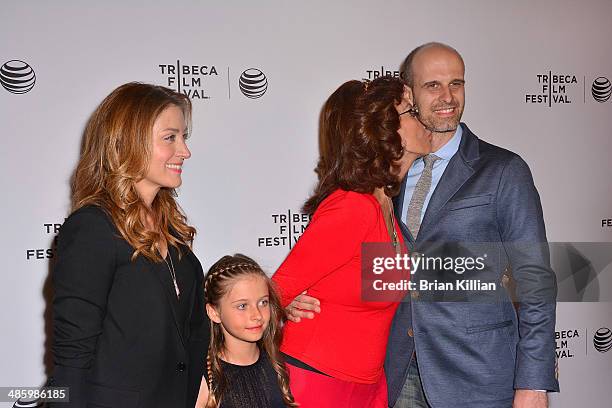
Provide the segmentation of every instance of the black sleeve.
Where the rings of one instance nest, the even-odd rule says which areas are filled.
[[[196,294],[191,322],[191,331],[188,349],[190,361],[189,368],[189,376],[188,407],[192,408],[196,402],[202,377],[207,375],[206,364],[206,358],[208,351],[210,339],[210,321],[205,311],[206,300],[204,296],[203,287],[203,272],[200,266],[196,276]]]
[[[70,404],[58,404],[64,408],[85,406],[86,402],[84,393],[85,377],[94,359],[98,337],[102,330],[102,324],[106,311],[107,298],[112,284],[115,268],[115,245],[114,232],[110,221],[100,208],[88,207],[76,211],[64,223],[59,234],[57,250],[57,262],[53,271],[53,280],[55,291],[53,303],[53,340],[52,349],[54,360],[54,371],[49,385],[69,387]]]

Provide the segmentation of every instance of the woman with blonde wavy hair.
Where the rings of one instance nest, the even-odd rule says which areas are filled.
[[[209,338],[209,322],[204,312],[203,273],[200,263],[191,250],[195,232],[176,202],[176,188],[180,186],[183,163],[191,154],[186,144],[190,129],[191,103],[186,96],[164,87],[138,83],[128,83],[117,88],[103,100],[90,119],[85,130],[80,159],[72,179],[72,213],[61,228],[53,277],[55,292],[53,304],[54,339],[52,349],[56,366],[49,385],[70,387],[70,402],[60,407],[193,407],[203,373]]]

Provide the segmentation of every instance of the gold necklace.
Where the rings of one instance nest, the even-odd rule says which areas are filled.
[[[181,297],[180,296],[180,291],[178,286],[177,281],[175,270],[172,258],[169,247],[167,250],[167,254],[170,260],[170,264],[164,257],[164,262],[165,262],[170,272],[173,282],[176,293],[177,298]]]
[[[394,213],[393,204],[391,198],[387,196],[387,197],[389,204],[389,215],[391,223],[392,229],[391,238],[392,236],[392,244],[396,251],[397,252],[399,253],[399,241],[396,230]]]

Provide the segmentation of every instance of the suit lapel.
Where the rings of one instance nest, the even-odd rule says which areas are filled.
[[[394,211],[397,218],[401,220],[401,214],[403,210],[403,206],[408,174],[407,176],[407,172],[406,174],[400,185],[400,190],[398,194],[394,198],[393,196]]]
[[[194,276],[194,283],[190,295],[189,304],[194,306],[189,308],[185,323],[186,327],[185,334],[186,338],[190,338],[191,327],[190,323],[193,315],[194,307],[198,307],[200,304],[199,302],[195,302],[195,297],[198,292],[199,294],[199,286],[200,288],[202,283],[198,276]],[[183,255],[191,263],[196,274],[199,274],[200,268],[199,262],[195,256],[192,251],[187,248],[183,247],[184,252]],[[201,308],[201,313],[205,313],[205,308]]]
[[[402,220],[402,216],[404,203],[405,193],[407,181],[407,173],[402,182],[399,194],[393,198],[395,216],[407,246],[411,251],[414,247],[415,241],[410,232],[406,224]]]
[[[469,162],[478,159],[478,140],[463,123],[463,136],[457,153],[452,157],[431,197],[421,224],[419,235],[433,223],[438,219],[438,213],[463,185],[475,172]]]

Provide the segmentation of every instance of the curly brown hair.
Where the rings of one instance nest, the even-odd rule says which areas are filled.
[[[321,202],[336,189],[372,194],[376,188],[383,187],[387,196],[395,196],[399,191],[400,186],[398,161],[403,153],[401,138],[398,132],[400,120],[396,107],[402,100],[404,93],[404,85],[399,78],[381,77],[370,82],[353,80],[344,83],[327,99],[321,111],[319,125],[319,146],[320,156],[315,171],[318,176],[318,183],[312,195],[306,202],[303,208],[306,213],[313,214]]]

